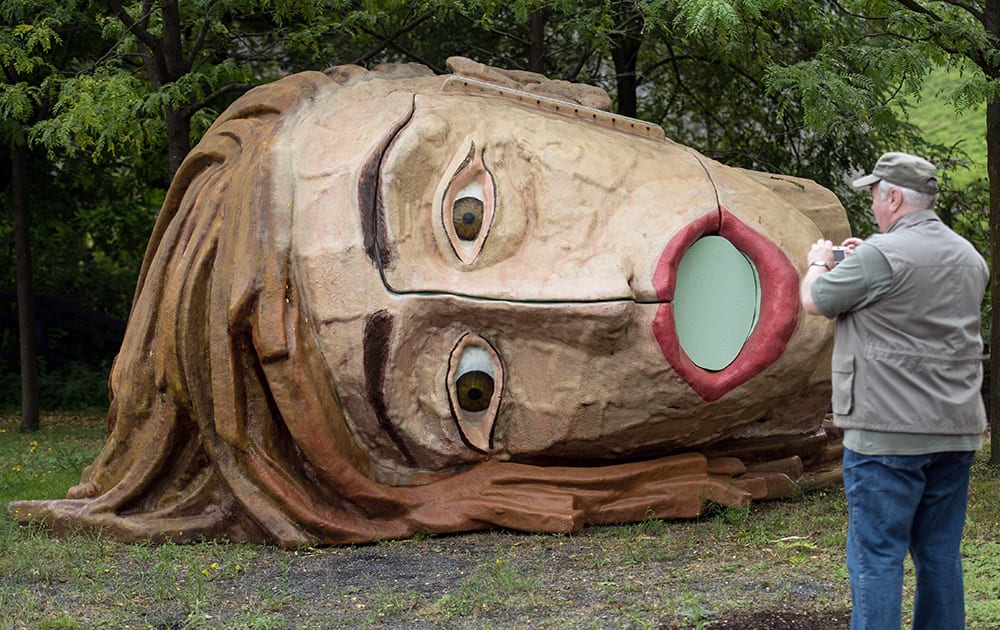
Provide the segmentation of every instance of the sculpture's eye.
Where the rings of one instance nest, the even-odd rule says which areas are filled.
[[[478,182],[474,182],[459,192],[452,206],[452,216],[454,228],[458,238],[463,241],[474,241],[482,229],[484,212],[484,207],[482,186]]]
[[[473,264],[483,247],[495,214],[495,184],[492,176],[484,164],[481,153],[477,153],[474,143],[470,147],[448,184],[442,202],[442,223],[455,253],[464,264]]]
[[[457,343],[450,356],[447,387],[452,414],[464,442],[472,448],[482,452],[489,452],[493,447],[493,432],[499,406],[503,383],[503,369],[498,354],[486,340],[476,334],[467,333]]]

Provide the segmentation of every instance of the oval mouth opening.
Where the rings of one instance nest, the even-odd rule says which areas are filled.
[[[699,238],[685,252],[678,265],[673,300],[676,332],[680,346],[695,365],[705,370],[718,371],[727,367],[737,358],[759,319],[761,299],[760,283],[756,268],[751,261],[728,240],[722,236],[711,235]]]
[[[767,369],[784,353],[798,324],[800,309],[798,302],[799,273],[779,246],[720,206],[717,214],[705,215],[677,233],[664,250],[654,272],[654,284],[661,302],[652,326],[654,336],[664,357],[678,375],[707,402],[715,401]],[[688,286],[678,294],[678,283]],[[680,271],[682,259],[689,270]],[[681,323],[678,328],[677,318],[679,307]]]

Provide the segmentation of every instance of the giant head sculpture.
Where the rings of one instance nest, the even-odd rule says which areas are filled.
[[[574,531],[586,523],[697,516],[708,503],[737,505],[835,479],[836,442],[821,427],[828,404],[829,323],[802,315],[796,296],[803,250],[818,237],[845,238],[847,221],[834,195],[809,181],[729,168],[664,138],[657,126],[607,113],[610,102],[602,90],[453,59],[445,77],[411,65],[298,74],[247,93],[219,118],[186,160],[172,184],[148,248],[123,346],[112,371],[108,444],[64,500],[13,503],[7,511],[20,521],[41,520],[58,531],[84,526],[124,540],[223,537],[291,545],[353,542],[492,527],[554,532]]]

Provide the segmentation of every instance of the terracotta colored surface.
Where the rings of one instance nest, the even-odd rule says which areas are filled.
[[[802,252],[821,235],[841,239],[848,227],[835,196],[810,181],[730,169],[662,137],[658,127],[598,111],[611,103],[600,90],[454,59],[450,78],[413,65],[299,74],[249,92],[220,117],[185,162],[173,183],[151,239],[123,347],[113,369],[109,442],[65,500],[11,503],[7,511],[21,522],[41,520],[58,532],[88,526],[123,540],[249,539],[287,545],[344,543],[494,527],[565,533],[591,523],[696,517],[709,501],[734,506],[836,481],[838,442],[822,427],[829,400],[828,356],[833,330],[820,318],[804,318],[796,299]],[[673,273],[686,248],[705,234],[725,237],[755,267],[762,297],[757,323],[735,361],[719,371],[704,371],[687,358],[672,327]]]

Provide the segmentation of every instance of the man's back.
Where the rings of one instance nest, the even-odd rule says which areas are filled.
[[[985,429],[985,412],[979,395],[982,344],[979,332],[980,306],[988,278],[987,265],[971,245],[944,225],[931,210],[906,215],[888,233],[876,235],[865,242],[881,251],[892,269],[892,283],[887,292],[866,307],[839,315],[833,361],[843,369],[852,369],[855,376],[850,407],[834,409],[837,424],[842,427],[910,433],[971,434]]]

